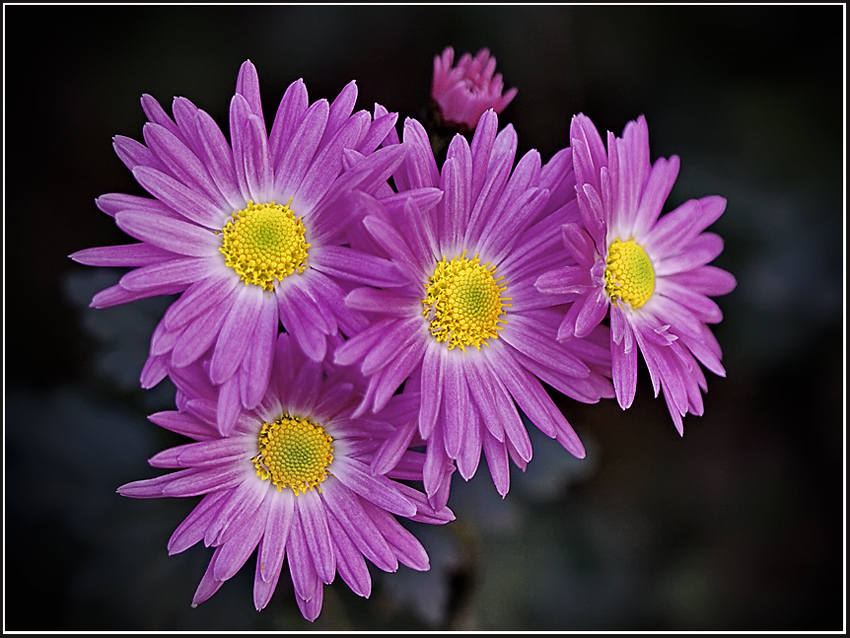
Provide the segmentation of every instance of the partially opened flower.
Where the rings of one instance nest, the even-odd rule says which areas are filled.
[[[490,56],[488,48],[481,49],[474,58],[466,52],[453,67],[454,51],[452,47],[447,47],[440,56],[435,56],[434,63],[431,96],[439,107],[442,121],[474,129],[483,113],[491,108],[497,113],[501,113],[518,92],[515,87],[505,92],[501,74],[494,74],[496,63],[495,58]]]
[[[722,312],[710,297],[731,292],[737,283],[730,273],[708,264],[722,252],[723,243],[719,235],[703,231],[724,213],[726,200],[716,195],[688,201],[664,216],[659,215],[679,172],[678,156],[650,163],[647,125],[643,116],[626,125],[622,139],[609,133],[607,153],[597,129],[585,115],[574,116],[570,133],[582,221],[563,225],[563,243],[578,265],[557,268],[537,279],[537,288],[552,295],[579,294],[579,299],[569,308],[559,329],[559,338],[566,343],[589,334],[610,313],[610,343],[614,386],[618,402],[625,409],[631,405],[636,391],[638,349],[646,362],[656,394],[661,390],[677,430],[683,432],[682,418],[686,413],[703,414],[702,394],[708,388],[699,363],[717,375],[725,376],[720,347],[707,324],[721,322]]]
[[[119,487],[119,494],[139,498],[204,496],[167,542],[169,554],[179,553],[201,541],[216,548],[193,599],[193,606],[207,600],[257,552],[253,602],[259,611],[267,605],[275,589],[286,558],[298,604],[305,618],[313,621],[321,611],[324,585],[333,581],[337,572],[354,593],[368,598],[372,580],[364,557],[384,571],[395,571],[400,563],[416,570],[428,570],[429,562],[422,545],[394,516],[440,525],[455,518],[448,508],[434,509],[422,493],[406,483],[421,480],[424,455],[405,446],[395,451],[395,468],[385,475],[373,473],[372,465],[387,448],[398,448],[398,422],[415,418],[416,404],[408,397],[397,397],[382,413],[358,418],[351,416],[357,403],[358,378],[307,358],[292,342],[290,335],[281,334],[275,347],[270,384],[256,410],[240,412],[232,435],[223,438],[216,429],[216,388],[210,385],[200,363],[180,369],[174,379],[181,391],[182,412],[160,412],[151,416],[153,423],[196,440],[156,454],[149,462],[154,466],[178,471]]]
[[[503,496],[509,490],[509,457],[523,469],[533,454],[517,405],[535,425],[578,457],[585,456],[581,441],[548,394],[541,380],[571,397],[588,403],[613,394],[608,377],[607,329],[598,330],[586,340],[560,343],[555,339],[562,312],[557,306],[570,300],[569,295],[558,298],[541,294],[533,285],[540,273],[571,262],[560,248],[559,226],[577,214],[575,196],[550,210],[550,193],[572,191],[562,188],[564,180],[573,180],[569,152],[563,153],[542,168],[537,151],[527,153],[512,172],[517,139],[510,125],[497,135],[497,115],[490,109],[480,119],[471,146],[462,135],[455,135],[440,173],[423,127],[413,119],[404,124],[404,145],[409,146],[404,165],[393,176],[400,193],[378,197],[381,203],[362,223],[379,253],[390,257],[399,269],[404,285],[392,289],[356,288],[346,298],[347,306],[371,314],[373,324],[354,336],[336,352],[336,362],[355,365],[370,378],[362,409],[381,409],[401,384],[413,387],[422,398],[417,430],[426,442],[425,492],[433,496],[443,475],[437,471],[445,457],[456,461],[460,474],[467,480],[475,474],[483,450],[497,489]],[[406,193],[437,186],[445,193],[439,203],[424,209]]]
[[[250,62],[243,63],[230,109],[230,144],[211,117],[184,98],[175,98],[173,121],[152,97],[145,95],[141,102],[150,121],[143,126],[145,145],[120,135],[114,139],[115,151],[154,199],[122,194],[107,194],[97,199],[99,208],[116,219],[117,226],[142,243],[86,249],[70,255],[76,261],[93,266],[134,267],[115,285],[95,295],[91,306],[100,308],[157,295],[183,293],[170,307],[152,335],[150,355],[141,376],[143,387],[152,387],[166,376],[169,369],[187,366],[213,350],[209,373],[213,383],[220,386],[218,424],[222,433],[230,432],[239,410],[257,405],[268,379],[274,342],[280,322],[309,357],[318,362],[325,357],[328,337],[360,327],[360,318],[343,304],[346,283],[390,285],[396,274],[392,264],[346,247],[345,230],[359,215],[348,200],[352,189],[382,182],[401,161],[404,149],[395,146],[375,151],[395,124],[396,114],[385,113],[373,121],[367,111],[352,112],[358,91],[352,81],[330,105],[325,99],[309,104],[305,85],[300,79],[287,87],[269,135],[264,122],[256,70]],[[346,150],[362,161],[342,165]]]

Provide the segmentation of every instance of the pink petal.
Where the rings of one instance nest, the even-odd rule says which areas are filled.
[[[262,289],[251,285],[246,285],[237,292],[237,296],[226,318],[219,335],[210,365],[210,378],[214,384],[219,384],[231,378],[236,372],[246,352],[254,334],[254,329],[259,319],[264,303],[273,303],[273,298]]]

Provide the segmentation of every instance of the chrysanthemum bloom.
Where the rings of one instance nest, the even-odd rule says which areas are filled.
[[[536,280],[537,289],[550,294],[576,293],[580,297],[565,314],[557,336],[565,342],[588,335],[610,313],[613,382],[619,404],[624,410],[632,404],[636,390],[637,352],[643,353],[657,397],[660,388],[678,432],[683,433],[682,417],[688,413],[703,414],[701,390],[708,389],[699,362],[716,375],[725,376],[720,347],[708,326],[723,319],[718,305],[708,297],[730,293],[737,283],[730,273],[708,264],[720,254],[724,245],[719,235],[703,231],[724,213],[726,200],[716,195],[688,201],[663,216],[659,215],[678,175],[679,159],[675,156],[650,163],[647,125],[643,117],[626,125],[622,139],[609,133],[607,153],[597,129],[585,115],[574,116],[570,134],[582,222],[563,225],[563,243],[578,265],[555,269]]]
[[[392,289],[356,288],[346,298],[347,306],[371,314],[373,324],[350,339],[335,353],[337,363],[356,365],[370,380],[361,409],[381,409],[405,379],[422,396],[417,429],[427,444],[424,483],[430,497],[438,488],[442,474],[437,472],[445,456],[456,461],[460,473],[467,481],[476,471],[483,448],[494,483],[502,496],[509,490],[509,457],[523,469],[533,454],[517,405],[535,425],[579,458],[585,455],[579,438],[546,391],[541,380],[579,401],[592,402],[611,395],[606,329],[599,330],[585,340],[560,343],[555,339],[562,312],[557,306],[570,298],[542,295],[533,285],[541,273],[570,262],[560,247],[559,228],[577,206],[573,188],[562,188],[564,180],[573,180],[569,152],[563,153],[542,168],[537,151],[527,153],[512,172],[517,139],[510,125],[497,135],[497,115],[489,109],[479,121],[471,144],[457,134],[448,148],[447,158],[440,173],[423,127],[414,120],[406,121],[403,134],[408,153],[394,179],[399,193],[384,197],[362,224],[377,247],[397,264],[405,285]],[[438,205],[423,211],[415,200],[404,197],[409,190],[437,186],[445,193]],[[550,211],[548,207],[551,192],[571,192],[570,200]]]
[[[447,47],[440,56],[435,56],[431,95],[441,111],[441,116],[444,121],[474,129],[483,113],[491,108],[497,113],[501,113],[517,93],[517,88],[512,88],[505,92],[501,74],[494,74],[496,63],[495,58],[490,56],[488,48],[481,49],[474,58],[468,53],[464,54],[454,67],[454,51],[452,47]]]
[[[403,149],[397,146],[375,151],[395,124],[396,113],[373,118],[365,111],[352,112],[358,91],[352,81],[330,105],[325,99],[309,104],[305,85],[300,79],[287,87],[269,135],[265,129],[256,68],[246,61],[240,70],[230,109],[231,144],[209,115],[184,98],[175,98],[173,121],[152,97],[144,95],[141,103],[149,119],[143,130],[146,145],[118,135],[114,140],[115,151],[154,199],[122,194],[107,194],[97,199],[99,208],[114,218],[119,227],[142,243],[86,249],[70,256],[88,266],[134,267],[115,285],[96,294],[91,305],[100,308],[157,295],[184,293],[168,310],[152,335],[150,356],[140,376],[143,387],[150,388],[166,376],[169,367],[186,367],[212,349],[210,379],[222,388],[218,413],[220,431],[229,432],[240,409],[256,406],[268,380],[271,357],[280,322],[312,360],[323,360],[328,336],[359,328],[358,317],[343,305],[346,283],[389,285],[397,277],[393,264],[346,247],[345,229],[358,218],[348,199],[352,190],[384,181],[402,159]],[[362,161],[342,165],[346,151]]]
[[[167,542],[169,554],[179,553],[201,541],[216,549],[192,601],[194,606],[208,599],[258,550],[254,582],[254,604],[258,611],[267,605],[275,589],[286,557],[298,605],[306,619],[313,621],[322,609],[323,583],[333,582],[336,572],[355,593],[368,598],[372,582],[364,557],[384,571],[396,571],[400,562],[416,570],[428,570],[428,556],[417,539],[394,518],[398,516],[425,523],[442,524],[455,518],[448,508],[434,509],[422,493],[400,481],[421,481],[424,454],[407,449],[399,450],[394,470],[385,475],[375,474],[370,466],[388,446],[394,447],[395,422],[415,417],[415,407],[407,397],[398,396],[382,413],[359,418],[351,417],[356,403],[357,379],[307,358],[285,333],[279,336],[275,350],[270,385],[257,409],[240,413],[232,435],[222,438],[217,429],[215,393],[199,363],[180,369],[174,379],[183,394],[183,410],[152,414],[152,422],[196,441],[165,450],[150,459],[151,466],[179,471],[119,487],[120,495],[140,498],[204,496]]]

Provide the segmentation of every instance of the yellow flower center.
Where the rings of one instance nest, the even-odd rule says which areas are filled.
[[[447,262],[445,257],[439,262],[425,287],[427,296],[423,300],[423,315],[430,320],[430,331],[437,341],[446,343],[449,350],[458,347],[463,351],[468,346],[474,345],[478,349],[490,339],[498,337],[497,331],[502,329],[501,323],[507,323],[502,317],[505,307],[510,307],[510,298],[501,296],[507,285],[500,283],[504,277],[495,278],[495,268],[489,263],[480,265],[477,254],[472,260],[467,259],[465,250],[462,255]]]
[[[328,467],[333,459],[332,437],[326,434],[322,426],[302,417],[285,414],[272,423],[264,423],[258,438],[259,453],[252,459],[258,475],[262,480],[270,479],[280,492],[285,487],[291,488],[296,495],[303,493],[316,487],[321,492],[319,484],[325,480],[329,474]]]
[[[655,273],[651,262],[643,247],[639,245],[632,239],[624,242],[617,239],[609,247],[607,261],[607,266],[604,273],[606,292],[615,305],[617,299],[630,304],[633,309],[638,309],[648,301],[654,292],[655,280]]]
[[[272,291],[276,280],[280,281],[294,272],[301,273],[307,268],[307,250],[310,245],[305,240],[305,229],[300,217],[296,217],[289,207],[291,200],[284,207],[274,202],[257,205],[250,201],[248,207],[233,214],[222,230],[222,245],[219,250],[225,255],[225,264],[239,274],[244,283],[260,286],[268,291]]]

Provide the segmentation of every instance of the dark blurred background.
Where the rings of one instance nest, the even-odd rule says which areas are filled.
[[[423,6],[68,7],[4,6],[5,92],[4,286],[5,370],[4,523],[5,630],[475,630],[836,631],[844,629],[844,221],[844,6],[601,7]],[[648,119],[652,159],[678,153],[683,164],[667,210],[692,197],[718,193],[729,199],[726,213],[713,227],[727,242],[715,264],[736,274],[738,289],[718,300],[726,317],[714,330],[724,348],[727,379],[710,376],[705,417],[688,416],[680,439],[643,371],[634,408],[624,413],[611,401],[590,407],[564,400],[563,409],[588,446],[588,458],[578,463],[545,436],[534,434],[535,457],[525,474],[513,469],[511,493],[501,501],[483,468],[469,484],[457,479],[450,503],[459,520],[443,528],[415,528],[432,557],[430,573],[372,571],[375,586],[370,601],[355,597],[340,580],[325,589],[324,612],[313,625],[300,618],[286,573],[268,609],[257,614],[251,600],[252,561],[208,602],[191,610],[190,599],[213,551],[201,546],[168,558],[165,541],[197,499],[137,501],[115,495],[117,485],[157,474],[145,461],[157,451],[179,442],[146,421],[146,414],[171,407],[174,394],[167,384],[142,393],[137,381],[151,332],[169,298],[98,311],[86,308],[92,293],[117,281],[119,273],[77,266],[66,255],[86,247],[127,241],[93,201],[107,191],[145,194],[111,150],[113,134],[142,138],[141,93],[151,93],[169,110],[173,96],[186,96],[224,126],[240,63],[249,57],[258,68],[268,124],[287,85],[302,76],[313,99],[334,97],[351,78],[359,83],[358,109],[381,103],[402,117],[419,117],[429,97],[432,60],[448,44],[459,54],[489,46],[508,85],[520,91],[500,119],[518,131],[520,153],[536,147],[545,161],[567,144],[570,117],[581,111],[615,134],[642,112]]]

